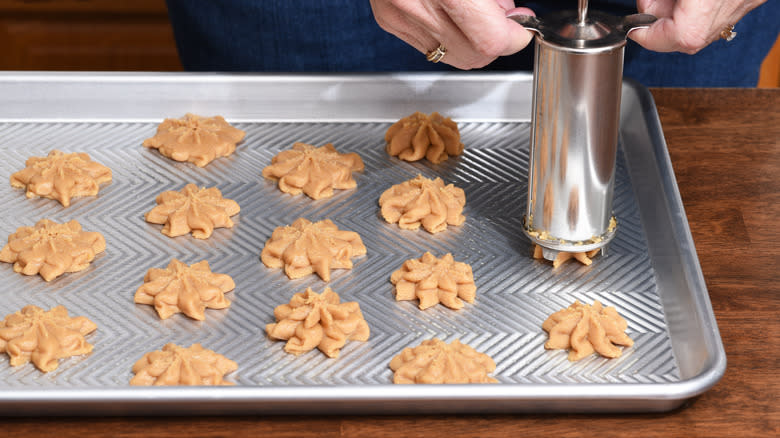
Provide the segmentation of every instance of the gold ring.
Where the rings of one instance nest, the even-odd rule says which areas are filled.
[[[735,25],[729,25],[724,29],[722,30],[719,37],[727,41],[731,41],[732,40],[736,37],[737,33],[733,32],[734,26]]]
[[[436,49],[427,53],[426,56],[427,60],[434,63],[438,63],[442,59],[446,53],[446,49],[441,43]]]

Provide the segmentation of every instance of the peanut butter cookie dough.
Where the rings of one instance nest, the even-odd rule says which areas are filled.
[[[476,296],[476,286],[474,282],[471,266],[465,263],[455,261],[452,255],[448,253],[441,258],[437,258],[427,251],[421,258],[406,260],[400,269],[396,270],[391,276],[391,282],[395,285],[396,301],[419,299],[419,308],[423,310],[440,303],[452,309],[459,309],[464,306],[463,301],[473,303]]]
[[[566,261],[570,259],[574,259],[586,266],[592,265],[592,258],[596,256],[601,250],[600,248],[585,252],[572,252],[560,251],[553,261],[553,268],[557,268]],[[543,260],[544,258],[542,251],[542,247],[535,244],[533,258]]]
[[[614,307],[603,307],[599,301],[594,301],[594,305],[587,305],[576,301],[567,308],[554,313],[543,323],[542,328],[549,333],[549,339],[545,344],[545,349],[569,349],[568,360],[577,361],[595,352],[607,358],[616,358],[622,355],[622,350],[614,344],[630,347],[634,341],[623,332],[627,329],[627,321],[619,315]]]
[[[419,346],[412,348],[407,347],[392,359],[389,365],[394,372],[394,384],[410,384],[415,383],[428,384],[498,383],[496,379],[487,375],[496,369],[495,363],[488,355],[478,352],[471,347],[456,340],[449,344],[438,339],[424,340]]]
[[[417,177],[387,189],[380,197],[379,201],[382,217],[389,223],[397,223],[401,229],[416,230],[421,226],[430,233],[445,231],[448,225],[460,225],[465,221],[465,217],[462,213],[466,201],[465,194],[463,190],[451,184],[445,186],[440,177],[432,180],[419,175]]]
[[[66,272],[74,272],[86,269],[98,253],[103,252],[106,248],[106,243],[102,234],[98,232],[85,232],[77,221],[73,220],[63,224],[59,224],[47,219],[42,219],[32,227],[27,226],[19,227],[16,232],[8,236],[8,242],[0,251],[0,262],[13,263],[13,271],[28,275],[34,275],[39,274],[45,281],[49,281]]]
[[[39,369],[44,372],[49,372],[58,368],[60,359],[78,355],[89,354],[94,347],[85,340],[86,335],[96,330],[97,326],[84,316],[70,317],[64,306],[58,306],[46,311],[34,305],[28,305],[17,312],[6,316],[4,320],[0,322],[0,351],[9,354],[11,366],[19,366],[31,361]]]
[[[145,221],[156,224],[164,224],[161,233],[170,237],[175,237],[191,233],[194,238],[203,239],[209,238],[215,228],[231,228],[234,224],[230,217],[240,212],[240,207],[235,201],[223,198],[221,191],[216,188],[199,188],[194,184],[187,184],[180,192],[174,191],[166,191],[157,196],[156,200],[157,206],[145,214]]]
[[[155,136],[143,141],[143,146],[158,149],[161,154],[176,161],[184,161],[191,162],[200,167],[204,167],[216,158],[227,156],[235,151],[237,143],[244,139],[245,132],[232,126],[222,116],[204,117],[189,113],[181,119],[173,119],[167,118],[159,125]]]
[[[403,118],[391,126],[385,134],[386,148],[387,153],[406,161],[416,161],[426,158],[432,163],[437,164],[448,159],[451,155],[455,156],[462,154],[464,146],[460,141],[460,136],[457,124],[449,118],[445,118],[435,111],[430,116],[420,112],[416,112],[411,115]]]
[[[366,254],[366,249],[360,237],[356,232],[341,230],[330,220],[325,220],[313,223],[307,219],[299,218],[290,225],[277,227],[266,243],[261,253],[261,260],[268,268],[284,268],[285,273],[291,280],[315,273],[324,281],[330,281],[330,269],[350,269],[354,266],[351,258]]]
[[[263,177],[277,181],[279,189],[283,192],[295,195],[304,193],[311,198],[316,200],[333,196],[334,189],[351,189],[356,187],[356,182],[352,176],[352,172],[364,170],[364,163],[357,153],[339,153],[330,142],[320,148],[296,141],[291,150],[284,150],[272,158],[271,164],[263,169],[262,173]]]
[[[283,304],[274,308],[274,315],[277,322],[266,325],[266,332],[272,340],[287,340],[284,351],[297,355],[317,348],[331,358],[338,357],[340,350],[348,340],[366,341],[369,337],[370,331],[357,302],[347,302],[341,303],[338,294],[326,287],[321,295],[308,288],[302,293],[296,293],[288,304]]]
[[[134,303],[153,305],[161,319],[166,319],[176,313],[183,313],[189,317],[198,320],[205,320],[205,308],[222,309],[229,307],[231,303],[224,294],[234,289],[235,284],[232,278],[226,274],[212,273],[208,261],[202,261],[189,266],[177,259],[173,259],[165,269],[151,268],[144,277],[144,284],[137,289],[134,299]]]
[[[87,153],[64,153],[57,150],[52,150],[47,157],[32,157],[27,160],[24,169],[13,174],[10,179],[11,186],[15,188],[25,188],[27,198],[38,196],[59,201],[65,207],[69,207],[72,197],[93,196],[98,194],[100,184],[112,181],[112,174],[111,169],[91,160]]]
[[[132,371],[135,375],[130,381],[130,385],[147,386],[223,386],[234,385],[234,383],[224,380],[225,375],[238,369],[237,363],[211,350],[205,349],[198,343],[194,344],[188,348],[184,348],[172,343],[164,345],[163,349],[147,353],[133,365]]]

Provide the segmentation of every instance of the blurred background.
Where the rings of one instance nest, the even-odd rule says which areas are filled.
[[[0,70],[63,70],[86,71],[181,71],[182,67],[178,59],[176,47],[164,0],[0,0]],[[759,87],[780,87],[780,39],[762,65]]]

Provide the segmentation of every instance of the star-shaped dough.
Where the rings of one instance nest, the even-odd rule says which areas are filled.
[[[194,184],[187,184],[180,192],[174,191],[166,191],[157,196],[156,201],[158,205],[145,215],[145,221],[156,224],[164,224],[161,233],[170,237],[177,237],[191,232],[193,237],[203,239],[209,238],[215,228],[230,228],[234,225],[230,217],[240,212],[240,207],[235,201],[223,198],[220,190],[216,188],[199,188]]]
[[[144,277],[144,284],[137,289],[134,299],[135,303],[153,305],[161,319],[166,319],[176,313],[183,313],[191,318],[198,320],[205,320],[205,308],[222,309],[229,307],[231,302],[223,295],[235,288],[235,283],[229,275],[216,273],[211,271],[208,261],[202,261],[189,266],[177,259],[173,259],[165,269],[151,268]]]
[[[163,349],[147,353],[133,365],[132,371],[135,375],[130,381],[130,385],[149,386],[220,386],[233,385],[234,383],[223,380],[225,374],[235,371],[238,367],[237,363],[211,350],[205,349],[198,343],[192,345],[187,349],[172,343],[164,345]]]
[[[271,164],[263,169],[262,173],[263,177],[278,181],[278,186],[281,191],[295,195],[303,193],[315,200],[333,196],[334,189],[350,189],[356,187],[356,183],[352,176],[352,172],[364,170],[364,163],[357,153],[340,153],[329,143],[319,148],[305,143],[296,142],[290,150],[283,151],[272,158]]]
[[[357,302],[347,302],[341,303],[338,294],[326,287],[321,295],[308,288],[302,293],[296,293],[288,304],[283,304],[274,308],[274,315],[277,322],[266,325],[266,332],[271,339],[287,341],[284,351],[297,355],[317,348],[329,357],[333,358],[338,357],[340,350],[348,340],[366,341],[369,337],[370,331]]]
[[[542,328],[549,333],[549,339],[545,344],[545,349],[569,349],[568,360],[577,361],[595,352],[609,358],[615,358],[622,355],[622,350],[614,344],[629,347],[633,345],[633,340],[624,333],[627,328],[627,321],[619,315],[614,307],[603,307],[601,303],[596,300],[593,305],[587,305],[577,301],[567,308],[554,313],[543,323]]]
[[[60,202],[64,207],[69,207],[72,197],[89,196],[94,196],[98,194],[100,184],[109,182],[113,179],[111,169],[91,160],[87,153],[64,153],[57,150],[52,150],[47,157],[32,157],[26,160],[26,168],[11,175],[10,182],[12,187],[19,188],[25,188],[27,198],[38,196],[56,200]]]
[[[395,285],[396,301],[419,299],[419,308],[423,310],[440,303],[452,309],[459,309],[463,307],[463,300],[473,304],[476,296],[476,286],[474,282],[471,266],[465,263],[455,261],[452,255],[448,253],[439,259],[427,251],[420,259],[410,259],[404,262],[403,266],[391,274],[391,282]]]
[[[463,190],[451,184],[445,186],[440,177],[432,180],[419,175],[417,177],[387,189],[380,197],[379,202],[383,218],[389,223],[397,223],[401,229],[416,230],[421,226],[430,233],[434,233],[446,230],[448,225],[460,225],[465,221],[465,217],[462,213],[466,202],[465,195]]]
[[[430,384],[498,383],[496,379],[487,375],[496,369],[495,363],[488,355],[478,352],[471,347],[456,340],[449,344],[438,339],[424,340],[419,346],[412,348],[407,347],[392,359],[389,365],[394,372],[394,384],[410,384],[415,383]]]
[[[47,219],[42,219],[33,227],[26,226],[20,227],[8,237],[8,242],[0,252],[0,262],[13,263],[13,270],[29,276],[39,274],[45,281],[49,281],[66,272],[74,272],[86,269],[98,253],[103,252],[106,248],[106,241],[100,232],[85,232],[77,221],[73,220],[63,224],[59,224]]]
[[[558,253],[553,261],[553,268],[557,268],[566,261],[570,259],[574,259],[586,266],[592,265],[592,258],[596,256],[602,249],[598,248],[593,250],[585,252],[572,252],[560,251]],[[535,244],[533,258],[536,259],[544,259],[542,246]]]
[[[201,168],[217,158],[227,156],[235,151],[237,143],[244,139],[245,132],[232,126],[222,116],[204,117],[189,113],[181,119],[173,119],[167,118],[159,125],[155,136],[143,141],[143,146],[158,149],[161,154],[176,161],[190,161]]]
[[[417,161],[425,157],[432,163],[436,164],[448,159],[450,155],[459,155],[463,152],[464,146],[460,141],[460,135],[457,124],[449,118],[442,117],[439,113],[435,112],[429,116],[419,111],[411,115],[403,118],[391,126],[385,134],[386,148],[387,153],[406,161]]]
[[[261,260],[269,268],[283,268],[287,276],[292,280],[315,272],[324,281],[330,281],[330,269],[351,269],[353,265],[351,258],[366,254],[366,249],[360,237],[356,232],[341,230],[330,220],[325,220],[313,223],[303,218],[299,218],[290,225],[277,227],[261,252]]]
[[[66,309],[62,306],[57,306],[47,311],[33,305],[28,305],[17,312],[6,316],[4,320],[0,322],[0,351],[9,354],[11,366],[19,366],[31,361],[39,369],[44,372],[49,372],[58,368],[59,359],[90,353],[94,347],[85,340],[86,335],[96,330],[97,326],[91,321],[85,317],[69,317]]]

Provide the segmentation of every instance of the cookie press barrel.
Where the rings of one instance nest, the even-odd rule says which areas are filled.
[[[624,46],[630,30],[649,26],[656,18],[645,13],[619,17],[588,10],[586,0],[579,0],[579,10],[557,12],[541,19],[524,15],[508,16],[535,33],[535,56],[529,174],[528,201],[523,228],[526,235],[543,249],[544,258],[553,260],[559,251],[582,252],[605,248],[616,232],[617,224],[612,208],[621,96]]]

